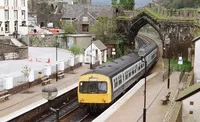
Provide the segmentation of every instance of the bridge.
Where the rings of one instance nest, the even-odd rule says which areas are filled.
[[[194,37],[194,33],[199,29],[200,29],[199,22],[200,24],[199,18],[200,20],[200,12],[194,9],[167,9],[158,5],[154,3],[150,3],[150,4],[141,9],[137,9],[133,11],[126,11],[120,12],[120,10],[117,14],[118,27],[118,31],[121,33],[125,33],[128,37],[129,42],[131,45],[131,43],[135,38],[141,28],[147,24],[151,25],[158,33],[162,41],[163,51],[163,57],[166,57],[166,53],[167,55],[169,49],[173,57],[183,56],[184,58],[188,58],[188,53],[191,47],[192,43],[191,41]],[[169,48],[164,48],[166,47],[165,40],[168,38],[171,42]]]

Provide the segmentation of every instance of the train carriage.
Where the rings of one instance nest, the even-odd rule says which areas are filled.
[[[100,107],[98,106],[103,106],[108,105],[111,103],[122,93],[134,83],[143,75],[144,75],[145,65],[140,56],[136,53],[131,53],[129,54],[121,57],[111,62],[103,64],[104,65],[99,66],[95,69],[86,73],[79,77],[78,94],[78,102],[85,105],[90,105],[90,106],[94,105]],[[147,68],[147,70],[149,70],[151,66],[157,62],[158,53],[158,49],[157,45],[153,42],[152,42],[147,45],[144,46],[144,48],[147,52],[145,56]]]

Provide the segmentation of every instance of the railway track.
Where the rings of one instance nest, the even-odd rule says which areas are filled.
[[[60,107],[59,108],[59,118],[64,116],[69,113],[70,113],[78,108],[79,106],[77,98],[76,98],[74,99],[73,99],[69,102],[65,104]],[[56,113],[54,112],[49,112],[48,114],[43,116],[39,119],[35,122],[52,122],[56,120]]]

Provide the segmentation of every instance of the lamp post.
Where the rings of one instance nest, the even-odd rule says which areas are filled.
[[[58,75],[57,77],[58,73],[58,64],[57,66],[58,61],[57,50],[57,48],[59,44],[56,39],[56,83],[58,80]]]
[[[168,78],[167,87],[169,90],[170,86],[170,55],[169,50],[170,44],[170,40],[171,39],[167,38],[165,39],[165,43],[167,47],[168,63]]]
[[[59,109],[52,108],[51,105],[51,101],[55,98],[56,98],[58,91],[56,87],[50,84],[51,85],[45,85],[47,86],[43,87],[42,91],[42,95],[47,101],[48,99],[48,102],[50,106],[50,110],[56,113],[56,121],[59,122]]]
[[[138,55],[141,57],[142,61],[142,63],[143,61],[145,65],[145,69],[144,78],[145,78],[144,85],[144,102],[143,115],[143,122],[146,122],[146,58],[145,60],[146,50],[144,48],[140,48],[138,52]]]
[[[94,36],[92,36],[91,39],[91,50],[90,54],[91,52],[90,57],[90,69],[92,69],[93,68],[92,63],[93,58],[92,57],[92,52],[93,54],[92,47],[92,41],[94,40]]]

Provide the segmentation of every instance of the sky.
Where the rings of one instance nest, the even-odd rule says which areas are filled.
[[[150,1],[153,1],[151,0],[135,0],[135,8],[141,7],[148,4]],[[111,5],[111,0],[92,0],[92,4],[105,5]]]

